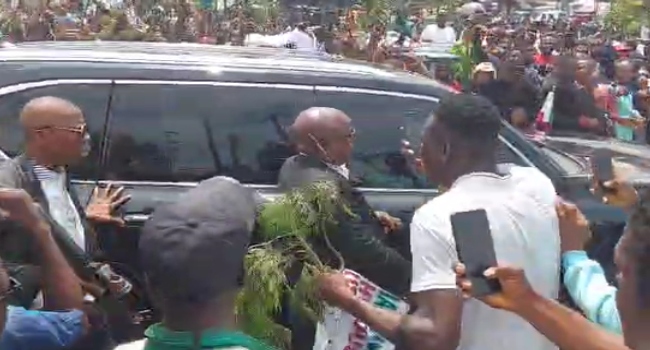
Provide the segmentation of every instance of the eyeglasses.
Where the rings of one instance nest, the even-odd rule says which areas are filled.
[[[79,134],[85,134],[87,131],[87,126],[86,123],[71,127],[55,126],[49,126],[43,127],[36,129],[36,131],[40,131],[48,129],[60,130],[67,131]]]
[[[18,291],[22,289],[22,285],[19,281],[12,277],[9,277],[9,286],[5,291],[1,292],[0,293],[0,301],[4,301]]]

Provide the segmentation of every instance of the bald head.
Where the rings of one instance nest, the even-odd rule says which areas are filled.
[[[318,156],[329,163],[336,164],[344,164],[348,162],[352,149],[352,140],[354,133],[350,118],[343,112],[334,108],[320,107],[312,107],[300,113],[291,128],[294,137],[300,152]]]
[[[73,127],[83,123],[83,115],[81,110],[74,104],[66,100],[55,97],[47,96],[33,99],[26,104],[21,111],[20,120],[21,124],[25,130],[31,130],[49,127]]]
[[[295,120],[292,126],[293,131],[300,141],[309,139],[309,134],[319,139],[328,139],[331,134],[342,130],[349,130],[351,120],[345,113],[337,109],[325,107],[313,107],[301,112]]]

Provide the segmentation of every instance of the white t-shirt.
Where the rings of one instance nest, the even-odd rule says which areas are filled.
[[[441,51],[446,51],[452,48],[456,41],[456,32],[452,27],[446,26],[444,28],[440,28],[437,24],[432,24],[426,26],[422,33],[421,38],[422,42],[427,42],[433,48],[439,49]]]
[[[286,42],[295,44],[296,49],[315,49],[316,47],[315,41],[313,37],[306,33],[295,28],[292,32],[287,33]]]
[[[438,289],[456,288],[455,275],[452,268],[458,260],[450,219],[451,214],[480,209],[486,209],[498,262],[523,268],[534,290],[544,297],[556,299],[559,291],[560,253],[560,244],[558,220],[555,210],[556,196],[554,186],[547,177],[535,168],[504,165],[499,170],[504,176],[485,173],[468,174],[458,179],[448,191],[428,202],[415,212],[411,225],[411,246],[413,257],[413,276],[411,290],[417,292]],[[476,300],[469,300],[464,303],[460,344],[457,350],[499,350],[508,349],[547,350],[558,348],[525,321],[515,314],[491,308]]]

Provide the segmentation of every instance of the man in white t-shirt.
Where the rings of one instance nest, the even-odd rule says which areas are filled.
[[[478,209],[486,209],[498,262],[523,267],[537,293],[548,298],[557,298],[559,287],[560,243],[558,221],[555,210],[556,194],[551,181],[536,169],[510,165],[498,168],[495,157],[501,120],[498,109],[482,96],[458,93],[442,100],[434,116],[429,119],[424,131],[421,154],[422,167],[431,182],[439,184],[448,190],[418,209],[411,223],[411,242],[413,271],[410,299],[418,306],[415,315],[401,316],[375,307],[356,298],[339,274],[322,275],[320,287],[323,298],[350,313],[396,344],[398,349],[439,350],[553,350],[557,348],[525,321],[517,316],[490,308],[474,300],[463,301],[456,287],[456,277],[452,268],[458,261],[450,220],[451,214]]]
[[[447,22],[445,14],[439,14],[437,18],[437,23],[433,24],[427,25],[423,31],[420,38],[424,44],[441,51],[447,51],[451,49],[456,42],[456,33],[454,29],[446,24]]]

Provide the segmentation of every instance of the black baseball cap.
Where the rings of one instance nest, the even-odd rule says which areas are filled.
[[[142,267],[150,287],[159,295],[168,300],[195,302],[207,301],[224,292],[240,287],[243,280],[243,263],[250,241],[256,215],[256,196],[254,192],[240,184],[237,180],[227,177],[214,177],[202,182],[196,187],[183,195],[176,202],[158,207],[144,226],[139,243],[139,251]]]

